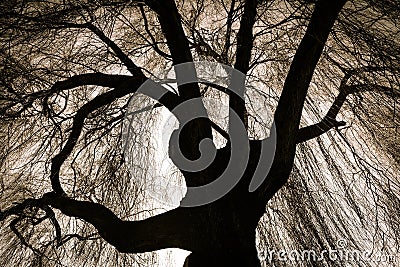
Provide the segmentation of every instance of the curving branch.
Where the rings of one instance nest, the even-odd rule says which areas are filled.
[[[54,213],[51,209],[50,206],[59,210],[65,215],[81,219],[93,225],[103,239],[115,247],[118,251],[126,253],[138,253],[173,247],[190,250],[196,248],[196,240],[199,236],[196,237],[196,228],[200,226],[197,222],[200,218],[205,216],[205,208],[201,207],[192,209],[186,208],[179,208],[139,221],[125,221],[120,219],[108,208],[98,203],[76,200],[52,192],[44,194],[40,199],[28,199],[4,211],[0,211],[0,222],[11,216],[19,216],[13,220],[10,226],[24,244],[36,250],[26,242],[21,233],[17,230],[16,226],[19,221],[20,215],[26,210],[32,208],[41,208],[49,214],[55,227],[59,245],[65,244],[65,238],[61,239],[61,231],[59,227],[58,222],[54,222]]]
[[[60,194],[64,194],[60,181],[60,169],[62,165],[71,153],[77,142],[82,130],[85,120],[90,113],[101,107],[111,103],[115,100],[122,97],[135,92],[145,82],[146,78],[141,76],[137,77],[131,77],[120,84],[113,90],[107,92],[95,97],[95,98],[85,104],[79,109],[74,117],[73,122],[72,129],[67,141],[62,149],[52,160],[50,178],[54,192]],[[174,107],[180,102],[178,98],[174,93],[171,92],[166,94],[158,101],[165,106],[170,109]]]
[[[90,85],[94,85],[113,88],[117,87],[120,84],[132,78],[132,76],[124,75],[119,75],[99,73],[87,73],[73,76],[65,80],[57,81],[45,94],[51,93],[50,94],[64,90],[75,88],[79,86]]]
[[[47,103],[50,96],[61,91],[67,90],[87,85],[99,86],[113,88],[117,87],[120,84],[132,78],[132,76],[122,75],[116,75],[100,73],[88,73],[84,74],[81,74],[70,77],[64,80],[55,82],[53,86],[49,89],[44,91],[36,92],[28,96],[35,98],[44,96],[43,103],[44,107],[44,111],[47,112],[48,108]]]
[[[54,29],[61,28],[70,28],[87,29],[91,31],[113,51],[118,59],[123,63],[130,73],[136,75],[141,72],[143,76],[144,75],[139,67],[130,59],[128,55],[123,52],[123,50],[100,29],[91,22],[83,23],[80,24],[61,20],[52,16],[47,17],[45,16],[40,16],[36,17],[19,14],[13,13],[6,13],[9,17],[14,17],[25,20],[30,22],[42,24],[46,27]]]

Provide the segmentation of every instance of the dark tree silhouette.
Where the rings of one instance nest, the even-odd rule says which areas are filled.
[[[396,256],[399,250],[399,220],[398,143],[399,51],[399,4],[394,0],[368,1],[323,0],[311,1],[293,0],[279,1],[235,0],[151,1],[78,1],[8,1],[1,3],[0,66],[1,148],[0,211],[3,265],[59,266],[127,266],[152,261],[135,254],[169,248],[178,248],[191,251],[184,266],[263,266],[273,262],[277,266],[343,266],[348,263],[327,258],[317,261],[308,260],[298,263],[270,258],[268,262],[262,255],[270,248],[294,250],[337,248],[336,240],[345,237],[349,248],[377,250]],[[247,128],[249,136],[250,154],[246,169],[238,184],[222,198],[205,205],[194,207],[179,206],[163,212],[149,210],[147,215],[143,215],[142,188],[132,179],[152,174],[151,139],[160,110],[172,110],[183,102],[199,97],[226,100]],[[190,83],[170,90],[156,104],[152,102],[140,112],[135,134],[148,154],[136,155],[128,165],[124,160],[121,137],[122,122],[132,97],[142,84],[157,73],[174,65],[200,60],[206,60],[229,65],[248,75],[246,102],[225,87],[204,83]],[[230,130],[211,115],[217,111],[207,107],[211,119],[196,118],[184,126],[179,140],[182,153],[188,160],[200,158],[199,143],[206,138],[227,138]],[[264,107],[272,108],[276,131],[276,150],[272,165],[262,184],[253,192],[248,192],[249,184],[259,163],[262,142],[271,125]],[[215,159],[206,169],[196,172],[174,170],[188,186],[195,187],[209,183],[220,177],[228,165],[231,149],[229,141],[218,149]],[[365,260],[364,264],[373,266],[378,263]]]

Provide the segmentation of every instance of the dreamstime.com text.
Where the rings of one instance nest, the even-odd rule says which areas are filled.
[[[270,249],[265,252],[259,252],[259,256],[260,260],[264,261],[268,261],[270,263],[280,261],[290,261],[294,262],[305,261],[313,262],[328,261],[351,262],[356,263],[369,262],[393,264],[396,260],[396,257],[394,255],[390,255],[383,253],[374,253],[368,249],[364,251],[352,249],[346,249],[347,241],[343,239],[337,240],[337,249],[327,249],[319,251],[313,250],[291,250],[287,251],[283,250],[278,250]]]

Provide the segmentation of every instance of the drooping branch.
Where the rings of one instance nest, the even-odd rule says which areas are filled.
[[[65,80],[59,81],[55,83],[50,89],[44,91],[36,92],[29,96],[35,98],[39,97],[44,96],[43,100],[43,104],[44,112],[47,113],[49,109],[47,104],[49,97],[58,92],[79,87],[81,86],[90,85],[114,88],[130,79],[132,76],[120,75],[116,75],[100,73],[87,73],[73,76]]]
[[[19,113],[25,109],[31,106],[34,101],[38,99],[42,98],[43,110],[46,115],[49,111],[48,103],[48,99],[53,95],[59,92],[75,88],[82,86],[89,85],[106,87],[115,88],[120,84],[130,79],[132,76],[122,75],[116,75],[100,73],[88,73],[86,74],[81,74],[70,77],[64,80],[55,82],[53,86],[47,90],[43,90],[31,93],[24,96],[24,108]],[[17,103],[22,101],[17,99],[13,105]]]
[[[50,93],[51,94],[59,91],[64,90],[75,88],[79,86],[90,85],[95,85],[105,87],[115,88],[122,83],[132,78],[132,76],[122,75],[118,75],[98,73],[87,73],[73,76],[65,80],[59,81],[54,84],[46,93]]]
[[[29,222],[34,226],[39,224],[48,219],[50,220],[54,227],[56,236],[55,240],[58,246],[61,242],[61,228],[56,218],[53,210],[41,199],[26,199],[25,201],[0,212],[0,221],[3,221],[9,217],[15,217],[11,222],[9,226],[13,233],[18,237],[22,244],[26,246],[32,250],[35,254],[40,254],[39,250],[33,247],[18,229],[18,224],[23,220],[29,218]],[[35,215],[31,215],[32,211],[37,211],[40,209],[46,213],[46,215],[38,218],[35,217]],[[28,213],[24,212],[29,209]]]
[[[17,226],[18,224],[21,220],[22,219],[18,217],[18,218],[13,219],[10,224],[10,228],[15,235],[20,240],[21,244],[31,249],[34,253],[39,254],[39,251],[36,249],[30,244],[29,244],[25,238],[18,229]]]
[[[78,24],[80,23],[77,23],[60,20],[60,18],[55,18],[52,16],[37,16],[37,17],[25,15],[14,13],[7,13],[8,16],[26,20],[26,21],[36,23],[45,27],[54,29],[61,28],[72,28],[87,29],[91,31],[102,41],[114,52],[116,56],[133,75],[137,75],[141,70],[117,44],[107,36],[106,36],[104,32],[92,23],[90,22]]]
[[[60,153],[55,156],[52,160],[51,171],[50,178],[54,192],[61,194],[65,191],[62,189],[59,177],[59,174],[61,166],[70,154],[75,146],[83,127],[84,121],[88,115],[95,110],[114,101],[116,99],[124,96],[128,94],[136,91],[139,87],[145,80],[143,77],[132,77],[126,81],[121,84],[115,89],[107,92],[96,97],[82,106],[77,112],[73,119],[73,123],[71,132],[67,141]]]
[[[75,115],[71,132],[66,143],[59,154],[52,159],[51,172],[50,177],[53,189],[55,193],[64,194],[61,184],[59,175],[61,166],[71,153],[81,133],[85,119],[90,113],[99,108],[112,102],[116,99],[136,91],[143,82],[147,79],[139,67],[123,52],[121,48],[101,31],[101,30],[91,23],[77,24],[63,22],[60,24],[66,27],[86,28],[90,30],[95,34],[108,46],[113,50],[116,55],[134,76],[129,78],[125,76],[94,75],[88,74],[75,77],[55,85],[55,87],[67,87],[83,85],[87,85],[91,82],[95,85],[100,85],[110,87],[114,87],[115,89],[98,96],[81,107]],[[170,104],[176,100],[172,93],[164,96],[160,101],[164,101],[165,107],[172,108],[175,104]],[[102,78],[98,80],[94,79]]]

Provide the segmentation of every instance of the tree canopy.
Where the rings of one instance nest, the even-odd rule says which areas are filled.
[[[336,249],[371,251],[372,255],[390,255],[398,258],[400,247],[399,129],[400,63],[400,6],[396,0],[315,0],[243,0],[83,1],[13,1],[0,2],[0,154],[0,238],[0,263],[5,266],[107,266],[172,265],[153,252],[165,248],[179,248],[193,252],[186,262],[187,266],[203,266],[208,259],[210,266],[237,261],[245,266],[293,266],[359,266],[359,262],[325,258],[320,261],[306,260],[294,263],[269,256],[268,251],[294,251]],[[249,137],[250,159],[242,178],[235,188],[220,200],[198,207],[184,207],[157,202],[148,193],[147,181],[162,180],[194,187],[208,183],[221,175],[229,162],[229,113],[222,106],[231,108],[245,125]],[[182,129],[180,143],[183,155],[192,161],[200,157],[199,144],[205,138],[212,138],[218,148],[215,160],[205,171],[190,172],[173,165],[167,154],[160,156],[158,138],[165,129],[159,126],[178,104],[201,97],[210,118],[194,119]],[[171,74],[174,65],[200,61],[220,63],[246,74],[244,102],[229,90],[229,81],[224,84],[194,83],[177,86]],[[248,186],[260,158],[260,142],[268,137],[273,121],[276,128],[276,150],[271,169],[258,189],[248,193]],[[172,78],[164,96],[158,102],[135,92],[149,79],[158,81],[166,77]],[[124,143],[127,115],[132,117],[129,135],[130,147]],[[380,262],[362,259],[364,266],[380,266]],[[222,258],[214,262],[206,256]]]

